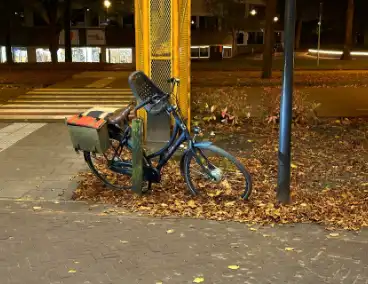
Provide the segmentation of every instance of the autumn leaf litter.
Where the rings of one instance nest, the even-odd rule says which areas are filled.
[[[79,187],[74,193],[73,199],[114,204],[132,212],[139,212],[145,215],[160,217],[174,216],[209,219],[211,220],[245,222],[263,224],[282,223],[321,223],[328,229],[340,229],[357,230],[368,225],[368,156],[366,135],[368,127],[368,122],[357,121],[346,124],[326,124],[316,127],[298,127],[293,129],[293,159],[292,178],[292,205],[282,206],[275,202],[275,189],[277,178],[277,129],[269,129],[253,124],[244,131],[234,129],[228,130],[240,141],[234,150],[232,145],[226,146],[226,141],[216,141],[238,157],[251,173],[255,187],[249,201],[243,201],[238,196],[222,193],[214,195],[212,189],[205,190],[199,197],[193,197],[189,194],[176,162],[170,162],[164,170],[161,184],[154,185],[152,192],[142,197],[128,191],[116,191],[108,189],[95,177],[89,172],[81,173]],[[253,151],[242,151],[241,140],[247,141],[251,136]],[[224,133],[225,138],[230,135]]]

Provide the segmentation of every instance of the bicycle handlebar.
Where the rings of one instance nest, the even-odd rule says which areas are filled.
[[[166,99],[171,95],[167,94],[166,95],[160,98],[157,98],[157,95],[152,96],[152,97],[147,99],[136,106],[134,110],[136,111],[146,106],[147,105],[152,103],[157,104],[161,102],[162,100]],[[158,99],[156,102],[155,99]]]
[[[174,92],[175,88],[175,86],[180,84],[180,79],[176,78],[171,78],[166,82],[173,84],[171,92],[160,98],[158,98],[158,101],[155,101],[155,96],[157,99],[157,95],[152,96],[152,97],[147,99],[136,106],[134,110],[135,112],[144,107],[147,105],[152,103],[157,104],[164,100],[165,99],[169,98],[172,93]]]
[[[169,83],[180,84],[180,79],[174,77],[169,79],[166,81]]]

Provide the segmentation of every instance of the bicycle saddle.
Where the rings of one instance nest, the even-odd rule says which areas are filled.
[[[128,108],[123,109],[120,111],[111,115],[107,119],[108,124],[115,125],[120,125],[128,122],[130,117],[129,116],[134,107],[132,104],[130,104],[126,107]]]

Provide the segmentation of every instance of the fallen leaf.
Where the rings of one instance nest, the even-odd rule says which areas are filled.
[[[294,248],[290,247],[286,247],[285,250],[286,251],[294,251]]]
[[[226,148],[230,149],[239,162],[247,166],[255,181],[255,187],[247,203],[240,200],[239,195],[244,192],[243,183],[237,183],[230,176],[227,183],[213,183],[205,179],[194,180],[196,186],[201,195],[193,199],[197,207],[190,209],[193,203],[189,201],[186,189],[180,173],[179,161],[175,159],[169,161],[162,173],[162,180],[150,194],[138,197],[129,191],[114,191],[102,186],[98,178],[88,172],[81,172],[77,188],[73,195],[73,200],[110,204],[141,215],[163,218],[168,217],[179,218],[184,217],[239,222],[250,224],[263,234],[258,225],[309,223],[318,223],[329,229],[325,234],[328,239],[330,233],[339,232],[342,238],[340,229],[357,230],[368,227],[368,210],[366,210],[368,187],[368,182],[365,176],[356,173],[365,173],[366,167],[361,152],[365,150],[365,140],[368,124],[365,120],[350,121],[354,127],[344,125],[344,118],[341,124],[334,124],[334,119],[327,122],[321,121],[317,124],[307,123],[301,128],[296,123],[293,132],[293,147],[297,153],[293,162],[298,168],[292,170],[292,189],[291,196],[294,206],[277,206],[274,191],[277,174],[277,160],[273,149],[277,150],[278,135],[275,125],[269,126],[266,121],[255,119],[248,123],[246,134],[241,117],[237,125],[223,124],[217,121],[206,123],[202,120],[202,115],[208,115],[210,108],[216,102],[208,101],[209,107],[203,114],[194,113],[207,133],[214,131]],[[250,139],[263,142],[252,144],[252,153],[245,154],[240,142]],[[229,173],[233,171],[225,160],[217,165],[217,157],[210,157],[214,164]],[[115,175],[101,162],[97,162],[96,167],[104,173],[109,174],[112,179]],[[234,109],[226,101],[221,108]],[[205,100],[197,104],[204,109]],[[341,153],[349,152],[349,160]],[[179,237],[180,234],[175,232],[173,237]],[[235,97],[230,95],[230,101]],[[272,87],[273,92],[277,89]],[[339,139],[334,138],[339,135]]]
[[[197,207],[195,201],[193,200],[189,200],[187,204],[188,206],[188,207],[192,208],[196,208]]]
[[[200,283],[204,282],[204,278],[202,277],[198,277],[194,279],[193,282],[194,283]]]
[[[247,142],[252,143],[254,141],[249,139],[248,138]]]
[[[239,269],[239,265],[229,265],[228,268],[232,270],[236,270]]]
[[[127,242],[129,241],[121,240],[120,239],[120,243],[125,244],[129,243]]]
[[[175,232],[175,230],[171,229],[170,229],[166,231],[167,234],[171,234]]]
[[[42,207],[40,206],[35,206],[34,205],[33,210],[37,211],[42,209]]]
[[[71,269],[67,272],[69,273],[73,274],[71,273],[76,273],[77,271],[73,269]]]
[[[297,167],[298,166],[292,163],[291,164],[291,168],[292,168],[296,169]]]
[[[267,234],[263,234],[263,237],[271,237],[271,235]]]
[[[235,205],[235,201],[230,201],[232,202],[227,202],[223,205],[225,205],[225,207],[231,207]]]
[[[163,282],[156,282],[156,284],[163,284]]]
[[[259,229],[255,228],[253,228],[253,227],[248,230],[253,231],[257,231]]]
[[[333,237],[337,237],[341,234],[337,233],[330,233],[329,236]]]

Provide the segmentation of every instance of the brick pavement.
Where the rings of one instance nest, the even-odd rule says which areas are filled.
[[[117,283],[121,284],[142,283],[191,283],[195,277],[203,277],[206,283],[343,283],[368,284],[368,231],[357,233],[341,232],[338,237],[332,238],[322,227],[314,225],[280,226],[263,228],[253,231],[245,224],[184,219],[152,219],[128,214],[119,209],[107,209],[102,206],[89,207],[82,203],[41,203],[0,201],[0,213],[2,224],[0,231],[0,266],[1,284],[42,284]],[[229,270],[228,265],[239,265],[239,270]],[[166,232],[173,229],[171,235]]]
[[[0,153],[0,159],[2,162],[0,165],[0,198],[27,199],[62,200],[70,198],[72,192],[76,187],[76,182],[71,179],[81,170],[86,168],[83,157],[76,154],[72,148],[65,125],[61,123],[52,123],[46,125],[27,136],[15,144]],[[8,125],[10,124],[1,124],[0,128]]]

